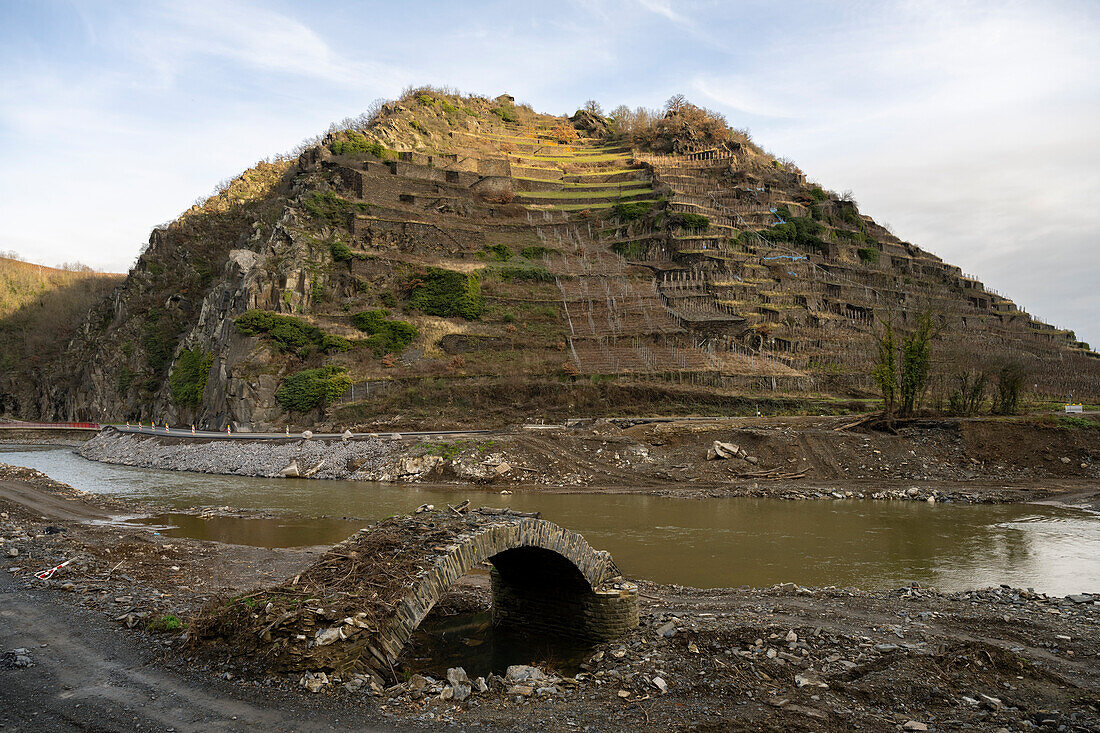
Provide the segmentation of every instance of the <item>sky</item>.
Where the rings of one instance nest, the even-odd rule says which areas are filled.
[[[903,238],[963,268],[1032,313],[1100,347],[1100,2],[986,2],[950,1],[576,0],[565,2],[312,2],[0,0],[0,249],[46,264],[78,260],[102,270],[126,271],[154,226],[173,219],[221,182],[266,157],[288,151],[337,120],[364,112],[374,99],[395,97],[408,85],[444,85],[493,97],[506,91],[541,112],[571,113],[591,98],[604,106],[659,107],[674,93],[724,114],[734,128],[747,128],[762,148],[795,162],[826,189],[852,192],[862,210]]]

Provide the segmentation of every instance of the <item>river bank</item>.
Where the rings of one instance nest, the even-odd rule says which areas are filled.
[[[274,477],[286,471],[310,478],[450,485],[461,484],[508,491],[627,492],[686,497],[749,496],[806,499],[862,498],[992,503],[1052,499],[1100,507],[1100,429],[1036,418],[916,421],[902,425],[894,433],[853,429],[851,418],[786,417],[644,422],[595,420],[572,426],[521,426],[470,439],[369,436],[327,441],[311,439],[208,441],[162,436],[123,434],[108,429],[80,446],[84,458],[113,464],[202,473]]]
[[[139,720],[181,730],[243,729],[231,716],[260,722],[279,710],[287,729],[308,729],[311,716],[383,728],[479,725],[488,730],[519,730],[537,726],[545,730],[893,730],[913,722],[907,730],[1028,729],[1051,720],[1071,731],[1094,730],[1100,721],[1095,701],[1100,690],[1100,605],[1094,596],[1054,597],[1010,587],[952,594],[911,587],[882,591],[794,586],[702,590],[642,582],[642,627],[625,638],[594,648],[580,673],[565,677],[544,663],[546,680],[487,680],[487,690],[456,701],[454,685],[417,677],[373,690],[368,680],[260,673],[244,660],[210,656],[185,649],[181,636],[189,619],[214,597],[247,593],[293,575],[318,557],[324,548],[268,549],[166,537],[144,527],[87,523],[143,509],[123,501],[84,494],[32,470],[0,469],[0,533],[7,562],[0,586],[5,654],[0,663],[0,706],[17,730],[35,725],[34,702],[57,680],[79,692],[50,707],[51,730],[80,729],[95,720]],[[196,704],[196,710],[147,703],[151,688],[156,697]],[[74,560],[47,582],[34,579],[33,571]],[[112,667],[111,675],[74,673],[73,669]],[[103,699],[101,687],[121,677],[126,681]],[[78,641],[96,638],[94,653]],[[61,626],[46,619],[67,618]]]

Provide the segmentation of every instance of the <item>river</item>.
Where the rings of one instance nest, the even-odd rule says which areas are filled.
[[[440,507],[469,499],[472,504],[541,512],[544,518],[582,533],[592,546],[609,551],[627,576],[699,587],[764,586],[782,582],[882,589],[913,581],[945,591],[1004,584],[1060,595],[1100,590],[1100,518],[1092,513],[1043,505],[963,505],[867,500],[790,501],[746,498],[674,499],[642,495],[522,493],[506,496],[472,487],[439,488],[360,482],[253,478],[160,471],[103,464],[82,459],[68,448],[0,445],[0,462],[31,467],[82,490],[134,500],[148,507],[151,516],[141,519],[165,534],[265,546],[328,544],[339,541],[367,521],[409,511],[426,502]],[[181,509],[222,506],[286,516],[274,519],[204,518],[178,513]]]

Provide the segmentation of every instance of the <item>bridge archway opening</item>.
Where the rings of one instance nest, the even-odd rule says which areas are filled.
[[[501,674],[511,664],[535,664],[551,660],[560,671],[571,673],[591,654],[592,645],[615,638],[638,626],[636,587],[619,577],[609,557],[592,549],[575,533],[562,533],[563,543],[545,539],[521,545],[513,536],[502,542],[492,542],[477,552],[471,551],[476,542],[455,551],[455,558],[463,558],[446,582],[435,587],[438,594],[431,608],[412,632],[400,663],[407,668],[437,677],[453,666],[461,666],[474,675]],[[481,587],[474,604],[469,594],[471,586]],[[486,569],[489,588],[485,589]]]
[[[510,632],[521,632],[533,635],[555,637],[593,643],[611,638],[598,621],[613,611],[605,599],[601,602],[601,598],[575,564],[553,550],[528,546],[510,549],[489,558],[492,599],[492,620],[494,627]]]
[[[398,664],[409,670],[436,677],[444,675],[449,667],[462,666],[471,677],[503,674],[510,664],[550,664],[554,671],[573,675],[591,654],[593,645],[606,639],[587,617],[598,615],[594,600],[596,594],[587,578],[572,561],[556,552],[538,547],[515,547],[489,557],[456,580],[443,594],[412,634]]]

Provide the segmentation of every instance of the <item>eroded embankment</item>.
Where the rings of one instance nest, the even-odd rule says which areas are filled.
[[[1065,427],[1056,422],[1037,420],[941,420],[906,423],[892,433],[850,428],[851,418],[791,418],[764,419],[684,420],[654,423],[625,420],[594,420],[571,427],[519,428],[468,438],[397,439],[367,436],[346,440],[205,441],[161,436],[142,436],[106,431],[82,446],[79,454],[93,460],[150,468],[258,476],[277,476],[290,465],[299,475],[317,478],[393,482],[472,483],[572,491],[622,491],[701,496],[738,495],[815,498],[846,496],[974,501],[1012,501],[1042,499],[1065,490],[1086,488],[1100,478],[1100,428]]]

